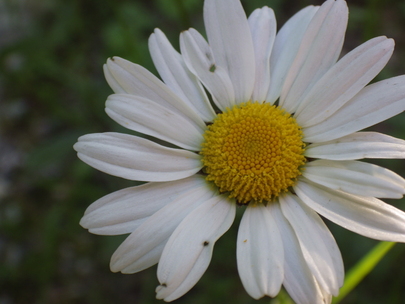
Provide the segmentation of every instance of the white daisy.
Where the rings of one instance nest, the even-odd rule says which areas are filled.
[[[116,57],[107,61],[104,74],[115,93],[107,98],[106,112],[115,121],[131,130],[154,137],[154,141],[137,136],[114,133],[89,134],[79,138],[75,146],[80,159],[97,169],[119,177],[149,183],[118,191],[99,199],[86,210],[81,225],[93,233],[107,235],[130,234],[112,256],[111,267],[113,272],[135,273],[158,263],[158,277],[157,298],[172,301],[182,296],[194,286],[208,267],[215,241],[229,229],[234,219],[237,205],[244,205],[245,211],[239,227],[237,242],[237,264],[242,283],[251,297],[276,296],[283,285],[297,304],[330,303],[332,295],[337,295],[343,282],[344,274],[341,256],[335,240],[318,214],[356,233],[379,240],[405,242],[405,213],[383,202],[379,198],[401,198],[405,192],[405,180],[390,170],[357,160],[364,158],[405,158],[405,141],[375,132],[357,132],[405,111],[405,76],[396,77],[365,86],[384,68],[394,49],[394,40],[381,37],[371,39],[338,60],[344,39],[348,16],[346,1],[329,0],[319,7],[309,6],[297,13],[276,33],[276,22],[273,11],[267,7],[255,10],[247,19],[239,0],[204,0],[204,18],[209,43],[193,28],[180,35],[181,55],[174,49],[160,30],[156,29],[148,41],[151,55],[163,82],[140,66]]]

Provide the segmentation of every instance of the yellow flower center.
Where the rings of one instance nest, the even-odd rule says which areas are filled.
[[[207,180],[214,182],[221,192],[227,192],[240,203],[260,203],[264,201],[271,201],[294,184],[297,178],[301,173],[300,169],[304,165],[306,160],[303,154],[305,145],[302,141],[302,131],[294,118],[288,113],[274,105],[248,102],[234,107],[226,112],[219,114],[204,134],[205,141],[202,146],[201,152],[204,171],[207,175]]]

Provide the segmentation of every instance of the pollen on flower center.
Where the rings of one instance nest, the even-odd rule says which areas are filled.
[[[240,203],[271,201],[294,184],[297,178],[301,173],[300,169],[306,160],[303,155],[304,149],[301,129],[292,116],[288,113],[274,105],[248,102],[237,106],[217,116],[212,125],[209,125],[204,135],[205,141],[202,146],[201,153],[207,180],[214,182],[221,192],[227,192]]]

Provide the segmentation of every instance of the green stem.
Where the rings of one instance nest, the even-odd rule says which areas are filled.
[[[346,278],[344,284],[340,290],[340,294],[332,300],[332,304],[336,304],[340,302],[344,297],[358,285],[361,281],[377,264],[395,244],[394,242],[381,242],[377,245],[365,256],[347,273]]]

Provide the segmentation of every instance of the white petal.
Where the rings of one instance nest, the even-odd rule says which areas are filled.
[[[261,204],[251,207],[247,207],[243,215],[239,228],[237,242],[237,260],[239,275],[246,290],[252,298],[258,299],[266,295],[274,297],[279,293],[284,277],[284,253],[282,240],[276,224],[268,208]]]
[[[368,158],[397,158],[401,159],[405,158],[405,140],[399,139],[383,134],[375,132],[358,132],[330,141],[312,144],[306,147],[305,156],[312,158],[320,158],[334,160],[350,160]]]
[[[126,94],[113,94],[108,97],[106,104],[106,112],[110,117],[123,126],[129,129],[145,134],[150,135],[176,145],[183,148],[196,151],[200,150],[203,139],[203,131],[192,124],[184,117],[158,104],[151,100],[137,96]]]
[[[294,195],[285,195],[280,197],[280,205],[283,213],[293,228],[298,238],[305,259],[310,269],[318,282],[327,293],[337,296],[340,288],[343,284],[344,274],[343,261],[338,247],[335,240],[323,221],[317,214],[304,204]]]
[[[204,177],[195,174],[194,176],[176,181],[159,183],[149,183],[120,190],[105,196],[99,199],[89,206],[80,222],[81,226],[87,229],[92,233],[104,235],[115,235],[131,233],[150,216],[170,202],[174,200],[180,195],[200,185],[205,182]]]
[[[285,23],[276,36],[276,37],[270,59],[270,68],[271,80],[267,98],[266,101],[273,104],[279,97],[288,71],[296,56],[304,34],[312,18],[318,9],[318,7],[308,6],[297,13]]]
[[[255,57],[251,34],[245,13],[239,0],[206,0],[204,3],[204,21],[207,34],[208,40],[213,52],[214,58],[218,65],[224,68],[227,72],[232,82],[234,88],[236,104],[246,102],[250,99],[253,89],[255,77]]]
[[[202,36],[195,29],[191,29],[181,33],[180,40],[181,51],[187,66],[191,72],[195,74],[211,94],[214,101],[219,108],[224,112],[228,106],[230,109],[235,103],[235,97],[232,83],[225,69],[216,63],[210,47]]]
[[[146,139],[130,135],[110,132],[111,133],[103,133],[89,134],[80,137],[74,147],[77,152],[80,159],[91,166],[99,170],[112,175],[132,180],[149,181],[169,181],[184,178],[192,175],[199,171],[202,166],[199,155],[185,150],[175,149],[165,147]]]
[[[119,94],[122,93],[127,93],[125,89],[121,85],[111,72],[106,63],[103,66],[104,75],[109,85],[114,92],[115,93]]]
[[[187,68],[181,55],[175,50],[161,30],[155,29],[154,34],[151,35],[149,39],[149,49],[155,66],[166,85],[176,93],[181,99],[185,101],[206,121],[212,121],[215,116],[215,113],[211,106],[207,96],[203,88],[196,77]]]
[[[190,290],[197,282],[203,274],[207,268],[211,259],[213,247],[217,239],[228,230],[234,219],[235,215],[236,205],[233,201],[229,201],[225,196],[221,195],[215,197],[210,200],[205,202],[198,208],[189,214],[179,225],[170,238],[165,247],[158,265],[158,269],[157,273],[160,284],[156,289],[158,299],[163,299],[166,301],[171,301],[180,297]]]
[[[346,55],[333,66],[312,88],[302,101],[295,114],[298,124],[302,127],[307,127],[320,122],[333,114],[337,110],[358,93],[362,89],[379,73],[389,60],[394,50],[394,41],[385,37],[377,37],[364,43]]]
[[[289,294],[296,304],[325,304],[323,297],[311,272],[304,257],[298,240],[290,224],[281,212],[279,204],[273,203],[268,206],[270,209],[276,222],[283,240],[285,257],[284,268],[285,274],[283,284]]]
[[[346,2],[342,0],[327,0],[319,9],[312,19],[303,38],[295,59],[287,75],[282,91],[280,99],[280,106],[290,113],[294,113],[302,99],[311,88],[337,60],[342,48],[348,17],[348,10]]]
[[[276,34],[276,21],[274,11],[266,6],[261,9],[257,9],[249,16],[248,21],[252,36],[254,49],[255,53],[256,69],[255,84],[251,100],[261,102],[265,100],[266,98],[270,83],[270,58]]]
[[[106,78],[111,87],[114,89],[117,85],[121,88],[114,93],[126,93],[146,98],[154,101],[188,118],[193,123],[203,129],[205,125],[205,123],[191,107],[174,93],[168,87],[149,71],[141,66],[118,57],[114,57],[108,60],[104,68]]]
[[[302,178],[294,187],[295,192],[308,206],[326,218],[347,229],[370,238],[386,241],[401,242],[405,242],[405,212],[385,203],[377,198],[358,196],[335,190],[314,184]]]
[[[322,303],[327,304],[332,303],[333,296],[324,290],[322,288],[319,284],[317,284],[319,292],[319,296],[321,299]]]
[[[315,125],[307,128],[303,128],[304,136],[304,141],[309,142],[321,142],[336,139],[376,124],[400,113],[405,110],[405,76],[399,76],[393,78],[387,79],[370,85],[366,87],[361,91],[352,99],[330,117]]]
[[[400,176],[389,170],[372,164],[356,161],[341,161],[317,160],[312,162],[307,163],[303,172],[303,176],[314,182],[336,190],[341,190],[353,194],[363,196],[371,196],[383,198],[401,198],[405,193],[405,180]]]
[[[110,266],[112,271],[116,272],[120,271],[124,273],[135,273],[147,268],[157,263],[160,257],[164,247],[172,233],[184,218],[199,206],[212,197],[215,194],[205,182],[201,182],[195,187],[179,196],[151,216],[138,227],[118,248],[112,256]]]

